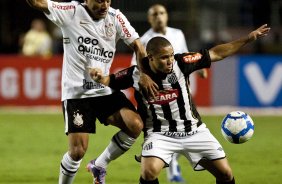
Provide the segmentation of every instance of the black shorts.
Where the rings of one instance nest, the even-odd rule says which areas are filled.
[[[106,119],[113,114],[123,108],[128,108],[134,111],[137,111],[133,105],[126,97],[123,93],[119,91],[109,95],[98,97],[94,97],[78,99],[69,99],[62,102],[65,124],[65,134],[78,132],[85,133],[96,133],[96,117],[103,125],[109,125],[106,123]]]

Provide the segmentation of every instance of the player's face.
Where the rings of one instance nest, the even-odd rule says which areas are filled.
[[[153,29],[158,31],[164,29],[167,25],[168,17],[166,9],[162,6],[155,6],[150,9],[148,13],[148,20],[151,25],[151,26]]]
[[[155,54],[150,56],[150,55],[148,56],[150,61],[150,66],[153,72],[154,71],[156,73],[163,73],[167,74],[171,72],[173,68],[174,58],[174,51],[172,46],[170,45],[165,47],[164,47],[160,49],[158,53]]]
[[[106,16],[111,3],[111,0],[86,0],[87,6],[90,10],[92,12],[93,18],[97,20],[105,18]]]

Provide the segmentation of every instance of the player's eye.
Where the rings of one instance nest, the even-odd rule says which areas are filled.
[[[161,56],[162,61],[163,60],[168,59],[171,57],[168,55],[163,55],[165,56]]]

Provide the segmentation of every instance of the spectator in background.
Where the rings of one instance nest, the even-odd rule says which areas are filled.
[[[52,41],[51,37],[48,32],[47,32],[45,23],[40,19],[34,19],[31,24],[31,28],[30,29],[24,36],[22,42],[22,54],[26,56],[42,56],[47,57],[51,55],[52,53]]]

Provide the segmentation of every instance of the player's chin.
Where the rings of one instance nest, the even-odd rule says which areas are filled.
[[[101,11],[97,13],[97,17],[100,19],[102,19],[106,17],[107,13],[107,11]]]
[[[163,72],[167,74],[168,74],[172,72],[172,68],[168,68]]]
[[[106,14],[99,14],[98,17],[100,19],[104,19],[106,16]]]

